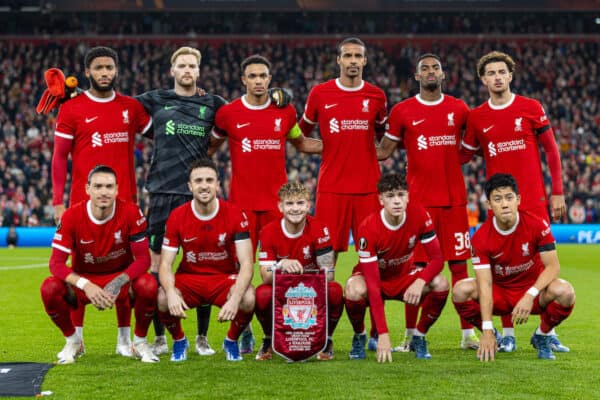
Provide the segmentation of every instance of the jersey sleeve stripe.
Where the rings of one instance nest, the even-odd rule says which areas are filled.
[[[59,136],[59,137],[71,140],[75,138],[73,137],[75,136],[67,134],[57,131],[54,132],[55,136]]]
[[[384,136],[392,140],[397,142],[400,141],[400,138],[396,136],[389,133],[390,132],[385,132]]]
[[[313,125],[317,124],[315,123],[317,122],[314,122],[307,118],[306,114],[304,112],[303,117],[304,121],[305,121],[310,124]]]
[[[315,252],[316,256],[321,256],[330,252],[333,251],[333,247],[331,246],[329,246],[321,249],[317,249]]]
[[[142,130],[141,133],[143,134],[147,132],[149,130],[153,123],[153,120],[151,116],[150,115],[148,123],[146,125]]]
[[[478,265],[473,265],[473,269],[476,270],[485,269],[489,269],[491,268],[490,264],[482,264]]]
[[[240,232],[235,234],[234,237],[234,241],[236,242],[248,239],[250,238],[250,233],[246,231],[242,232]]]
[[[539,247],[538,248],[538,252],[543,252],[552,251],[556,249],[555,243],[550,243],[548,244],[543,245]]]
[[[143,231],[136,234],[130,236],[129,240],[133,242],[138,242],[143,240],[146,236],[146,232],[144,231]]]
[[[420,239],[421,243],[425,244],[430,242],[434,240],[436,237],[435,231],[429,231],[431,232],[427,232],[421,235]]]
[[[70,254],[72,250],[65,247],[55,243],[52,243],[51,247],[55,248],[62,251]]]
[[[217,133],[217,131],[213,129],[211,132],[212,136],[218,139],[222,139],[226,136],[223,136]]]
[[[162,245],[162,249],[165,250],[172,252],[178,252],[178,248],[170,246],[164,245]]]
[[[475,147],[468,144],[463,141],[461,141],[462,145],[469,150],[470,150],[474,151],[479,150],[479,146]]]
[[[541,127],[535,130],[536,134],[539,135],[543,133],[552,127],[550,125],[549,123],[548,125]]]
[[[359,258],[359,262],[361,263],[365,263],[376,262],[378,260],[377,256],[372,256],[374,257],[364,258]]]
[[[383,125],[388,119],[388,118],[386,115],[382,120],[378,121],[376,121],[376,124],[381,125]]]

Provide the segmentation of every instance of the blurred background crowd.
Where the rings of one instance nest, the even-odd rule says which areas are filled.
[[[251,18],[221,13],[206,18],[208,22],[201,30],[188,16],[141,14],[126,20],[118,17],[106,24],[91,17],[62,15],[64,23],[56,20],[26,27],[17,22],[0,26],[0,34],[26,35],[17,37],[0,36],[0,218],[2,226],[36,226],[53,224],[53,208],[51,204],[51,162],[55,115],[43,116],[35,114],[35,106],[45,87],[42,75],[47,68],[60,67],[65,73],[77,76],[83,89],[89,85],[83,74],[83,55],[90,46],[107,45],[116,49],[120,58],[118,90],[126,95],[135,95],[156,88],[171,88],[173,84],[168,72],[171,53],[182,44],[197,47],[202,53],[200,84],[205,90],[231,100],[242,95],[239,63],[250,54],[262,54],[274,64],[272,85],[291,89],[299,118],[302,113],[308,92],[314,85],[338,76],[335,44],[349,32],[364,39],[368,47],[368,63],[363,78],[383,88],[387,95],[389,107],[417,93],[418,87],[413,78],[416,58],[425,51],[441,55],[446,76],[444,92],[462,99],[472,108],[487,100],[487,91],[476,76],[476,62],[480,56],[494,49],[508,52],[518,64],[511,87],[513,92],[537,99],[543,104],[552,123],[561,154],[565,194],[569,211],[562,223],[598,223],[600,188],[599,106],[600,92],[598,66],[600,51],[599,27],[589,15],[582,13],[568,14],[562,17],[549,14],[500,14],[489,20],[482,14],[417,14],[396,18],[383,14],[341,14],[323,13],[314,19],[287,15],[269,24],[269,19],[260,13]],[[482,189],[485,173],[482,159],[478,157],[463,167],[469,202],[467,207],[473,225],[485,218]],[[300,180],[313,189],[316,185],[320,157],[298,154],[288,146],[288,173],[291,180]],[[136,164],[141,207],[147,206],[147,195],[143,189],[151,155],[152,142],[140,137],[136,147]],[[80,41],[67,37],[49,39],[44,33],[93,34],[153,34],[158,36],[91,37]],[[223,190],[226,197],[230,170],[228,151],[225,145],[217,155],[222,174]],[[392,158],[381,163],[382,171],[405,169],[405,155],[397,150]],[[268,38],[262,34],[300,32],[315,34],[313,38],[285,36]],[[200,33],[245,34],[243,38],[195,37]],[[431,33],[433,37],[377,35],[383,33]],[[548,32],[595,34],[577,36],[543,35]],[[450,37],[441,34],[487,34]],[[549,192],[550,179],[544,164]],[[185,34],[178,37],[161,34]]]

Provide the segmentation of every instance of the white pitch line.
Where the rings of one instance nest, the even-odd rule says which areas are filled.
[[[48,268],[48,263],[44,263],[42,264],[34,264],[26,265],[14,266],[10,266],[0,267],[0,271],[18,270],[29,269],[35,269],[44,267]]]

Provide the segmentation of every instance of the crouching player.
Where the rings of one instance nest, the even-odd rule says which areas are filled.
[[[156,308],[157,283],[147,271],[150,265],[149,249],[146,235],[146,220],[137,206],[117,199],[118,190],[115,171],[108,166],[98,165],[89,172],[86,191],[90,198],[87,202],[81,202],[66,210],[54,236],[50,261],[50,270],[53,276],[46,279],[41,286],[41,295],[47,313],[66,338],[66,344],[58,356],[58,364],[73,363],[84,351],[82,338],[76,333],[69,312],[79,305],[92,304],[102,311],[116,305],[119,335],[131,348],[132,354],[144,362],[159,362],[146,340],[146,334]],[[134,302],[136,320],[133,347],[130,338],[130,301]],[[70,254],[72,269],[65,265]]]
[[[172,362],[186,361],[189,344],[182,329],[180,318],[186,318],[185,310],[207,304],[221,307],[218,317],[219,322],[232,321],[223,345],[228,361],[242,361],[237,340],[242,332],[251,320],[254,308],[254,289],[250,284],[253,273],[253,255],[247,219],[243,212],[234,205],[216,198],[219,183],[217,169],[214,163],[207,158],[191,162],[188,173],[188,183],[193,199],[174,209],[168,218],[162,248],[159,275],[161,286],[158,297],[159,317],[173,337]],[[172,268],[180,246],[183,252],[183,257],[175,274]],[[239,261],[239,273],[236,261]]]
[[[383,207],[379,212],[372,214],[363,221],[358,230],[359,248],[359,262],[346,284],[346,308],[354,333],[350,355],[350,359],[364,359],[366,338],[364,319],[366,307],[370,306],[379,336],[377,348],[377,358],[378,362],[392,361],[391,346],[384,310],[383,300],[388,299],[400,300],[413,305],[421,305],[422,309],[421,316],[410,344],[411,349],[415,351],[416,357],[422,359],[430,359],[425,334],[439,317],[446,302],[449,289],[448,281],[440,273],[444,267],[440,246],[434,231],[432,221],[428,213],[420,205],[410,204],[405,177],[398,174],[383,175],[377,185],[380,203]],[[413,264],[413,253],[418,240],[422,243],[430,262],[423,269]]]
[[[302,185],[298,183],[286,183],[279,189],[279,209],[283,215],[282,219],[270,223],[263,228],[260,233],[260,251],[259,255],[263,284],[256,289],[256,315],[263,329],[264,335],[263,344],[256,356],[256,360],[267,360],[272,358],[272,349],[271,344],[273,319],[272,286],[272,272],[268,269],[278,264],[284,272],[298,274],[316,272],[320,269],[328,271],[328,339],[326,349],[317,355],[318,360],[329,360],[334,358],[333,343],[331,338],[343,311],[343,291],[341,285],[334,281],[334,254],[328,228],[312,217],[308,215],[310,208],[310,196],[308,190]]]
[[[553,236],[547,222],[525,211],[519,211],[520,197],[514,176],[507,174],[494,174],[488,181],[485,188],[488,206],[494,214],[477,231],[472,239],[473,263],[476,277],[462,280],[453,288],[453,300],[460,315],[482,329],[478,356],[481,361],[493,360],[498,343],[491,316],[512,314],[513,323],[519,324],[527,322],[530,314],[541,314],[541,324],[532,335],[531,342],[541,359],[555,359],[550,342],[549,332],[571,314],[575,301],[575,293],[571,284],[558,278],[560,267]]]

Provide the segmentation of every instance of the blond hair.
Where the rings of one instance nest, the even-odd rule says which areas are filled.
[[[279,190],[278,194],[280,201],[291,198],[301,198],[310,199],[310,195],[306,187],[300,183],[296,182],[288,182],[281,186]]]
[[[199,66],[201,62],[201,52],[198,50],[194,48],[186,46],[178,48],[172,55],[171,58],[171,65],[174,65],[176,60],[178,56],[183,55],[191,55],[196,56],[197,60]]]
[[[516,65],[512,57],[505,53],[497,51],[492,51],[479,59],[477,66],[478,75],[481,77],[485,74],[485,68],[487,64],[495,62],[504,62],[507,66],[510,73],[513,73]]]

